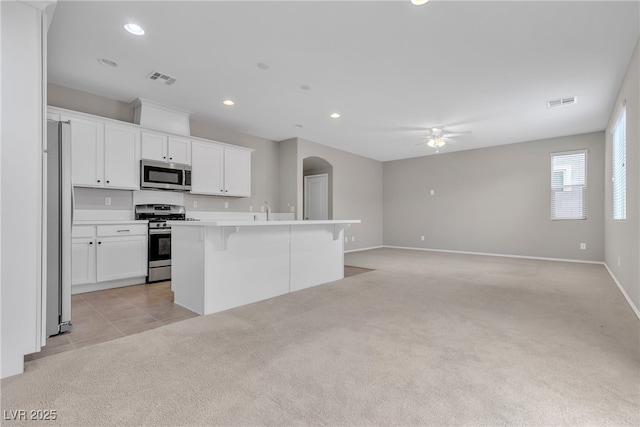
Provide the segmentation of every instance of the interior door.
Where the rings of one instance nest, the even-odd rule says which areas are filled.
[[[304,176],[304,220],[328,220],[328,174],[320,174],[316,175]]]

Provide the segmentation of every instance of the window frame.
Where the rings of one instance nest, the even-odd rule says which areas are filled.
[[[627,132],[626,102],[623,103],[615,121],[611,131],[612,139],[611,164],[612,196],[612,219],[615,221],[626,221],[627,217],[627,160],[627,149],[626,138]],[[622,143],[622,172],[619,174],[622,179],[622,183],[623,191],[616,191],[618,184],[616,181],[618,164],[618,159],[616,151],[617,142],[616,133],[619,128],[624,117],[624,123]],[[617,197],[621,197],[620,201]]]
[[[550,211],[550,220],[555,221],[587,220],[587,202],[588,180],[588,149],[577,149],[579,150],[574,150],[550,153]],[[558,186],[554,186],[554,174],[557,170],[554,167],[554,158],[556,157],[577,154],[584,154],[584,184],[573,184]],[[555,200],[556,190],[562,187],[577,187],[581,188],[583,197],[582,198],[581,204],[582,217],[557,217]],[[567,174],[567,170],[564,170],[563,177],[566,178]],[[568,174],[570,177],[573,173]]]

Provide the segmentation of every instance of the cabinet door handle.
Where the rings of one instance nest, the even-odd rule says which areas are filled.
[[[97,182],[100,183],[102,181],[98,179]]]
[[[163,159],[166,159],[166,156],[163,156]]]
[[[89,242],[90,245],[93,245],[93,242]]]
[[[100,245],[102,242],[99,241],[98,244]]]
[[[170,156],[170,160],[173,160],[172,156],[171,158]]]
[[[117,230],[118,233],[123,232],[130,232],[130,230],[128,229],[123,229],[121,230]]]

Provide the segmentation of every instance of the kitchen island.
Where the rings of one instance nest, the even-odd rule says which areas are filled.
[[[214,313],[344,278],[344,229],[360,220],[285,221],[216,220],[212,221],[168,221],[172,228],[172,287],[175,303],[201,315]]]

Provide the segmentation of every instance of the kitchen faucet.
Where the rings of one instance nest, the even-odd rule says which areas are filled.
[[[266,220],[269,221],[269,216],[271,208],[268,201],[265,201],[264,204],[265,204]]]

